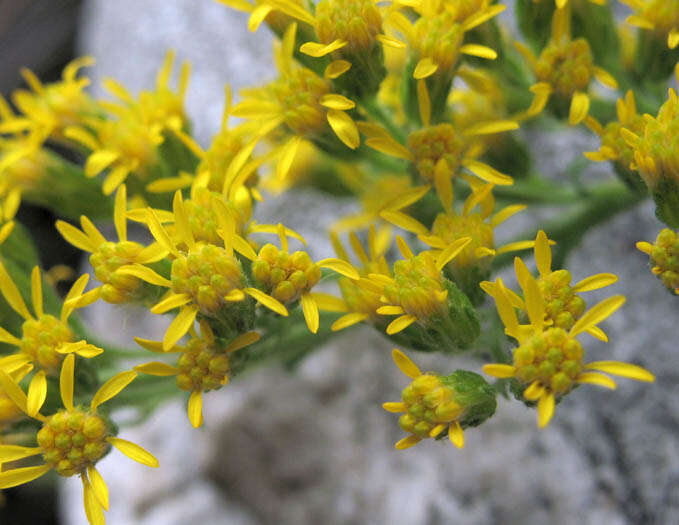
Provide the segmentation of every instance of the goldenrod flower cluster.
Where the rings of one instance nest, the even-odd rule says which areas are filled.
[[[652,272],[679,295],[679,141],[679,104],[675,89],[664,92],[678,58],[679,30],[676,2],[625,1],[635,11],[626,21],[641,28],[621,52],[576,20],[606,13],[609,35],[619,36],[608,1],[528,0],[518,12],[520,36],[503,27],[498,17],[506,5],[488,0],[414,0],[389,2],[333,0],[219,0],[222,4],[249,13],[248,27],[254,32],[264,23],[275,33],[276,78],[235,95],[225,86],[225,107],[219,132],[205,145],[196,142],[184,106],[191,68],[185,63],[173,82],[175,52],[169,52],[152,88],[135,95],[112,78],[103,83],[112,99],[98,100],[89,94],[83,68],[95,62],[86,56],[70,63],[59,81],[45,85],[28,69],[22,72],[29,87],[0,102],[0,319],[0,489],[28,482],[51,470],[82,479],[86,515],[91,524],[102,525],[109,495],[96,465],[113,447],[147,466],[158,464],[143,448],[121,439],[103,403],[151,411],[160,397],[185,396],[189,424],[202,426],[205,393],[220,389],[254,364],[309,353],[334,332],[363,323],[410,351],[439,352],[452,359],[463,352],[494,363],[479,364],[477,370],[502,380],[493,385],[474,371],[422,372],[400,349],[392,352],[397,367],[413,381],[385,410],[402,414],[397,424],[408,434],[395,445],[402,450],[428,438],[448,440],[462,449],[465,431],[486,422],[496,411],[496,394],[508,388],[529,407],[537,407],[538,427],[552,420],[555,405],[584,383],[616,388],[608,374],[649,382],[655,377],[641,366],[609,360],[588,361],[583,333],[608,342],[602,323],[626,302],[619,294],[589,306],[587,293],[616,283],[614,267],[576,282],[562,262],[587,230],[653,194],[659,218],[668,225],[653,244],[641,241],[637,247],[651,258]],[[303,183],[324,190],[328,198],[354,197],[355,212],[335,220],[329,235],[335,254],[320,254],[280,218],[268,225],[256,222],[258,202]],[[591,162],[611,161],[621,181],[580,186],[581,158],[568,168],[571,178],[539,175],[531,162],[533,146],[519,127],[550,133],[580,124],[602,138],[600,150],[584,154]],[[80,275],[61,299],[52,284],[63,271],[41,270],[31,238],[14,220],[22,201],[49,207],[61,217],[54,226],[67,242],[87,253],[96,284],[88,288],[89,274]],[[136,348],[109,348],[81,322],[77,311],[98,301],[139,307],[170,318],[161,342],[135,334]],[[557,213],[551,223],[532,225],[526,232],[508,239],[504,223],[530,207],[577,203],[579,214]],[[537,273],[519,257],[514,259],[517,288],[507,286],[496,272],[526,250],[533,250]],[[594,79],[613,91],[624,85],[626,94],[615,103],[593,87]],[[103,236],[100,221],[113,221],[117,238]],[[146,237],[127,232],[132,222]],[[26,459],[42,455],[42,466]]]

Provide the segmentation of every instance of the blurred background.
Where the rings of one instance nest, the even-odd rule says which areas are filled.
[[[463,452],[441,443],[425,442],[405,452],[393,451],[393,443],[401,437],[395,418],[381,410],[381,402],[396,400],[407,381],[390,362],[390,344],[371,329],[358,329],[344,333],[317,351],[292,372],[276,366],[251,373],[206,398],[204,429],[193,430],[186,419],[184,399],[165,403],[145,422],[125,429],[125,438],[142,444],[159,458],[162,468],[151,471],[113,453],[100,464],[111,493],[108,525],[243,524],[278,523],[503,524],[675,524],[679,515],[679,375],[677,298],[667,294],[647,269],[647,258],[634,249],[635,241],[654,239],[660,227],[648,202],[588,234],[567,263],[576,281],[595,272],[612,271],[621,279],[604,294],[626,293],[629,303],[604,326],[612,342],[588,345],[589,358],[631,361],[651,369],[659,379],[653,386],[621,380],[616,393],[585,386],[561,404],[548,429],[537,431],[534,413],[515,401],[499,400],[497,416],[480,428],[469,431]],[[253,35],[246,30],[246,17],[210,0],[39,0],[0,0],[0,90],[5,97],[22,84],[19,69],[26,65],[45,81],[56,79],[70,58],[91,53],[98,63],[85,72],[92,80],[92,92],[103,97],[100,80],[111,75],[135,92],[152,84],[167,48],[175,48],[179,61],[189,60],[193,67],[187,102],[198,140],[205,145],[220,125],[225,82],[236,89],[275,77],[266,28]],[[69,480],[58,484],[40,483],[5,491],[0,511],[0,524],[85,524],[80,482]],[[324,230],[340,215],[354,209],[352,201],[334,200],[309,188],[264,201],[255,214],[259,222],[282,220],[305,235],[316,257],[327,257],[333,252]],[[126,344],[136,335],[151,339],[161,336],[165,321],[100,303],[86,311],[88,322],[110,340]],[[531,136],[540,171],[555,176],[584,151],[598,148],[598,141],[577,130]],[[38,239],[45,268],[61,262],[85,268],[85,261],[63,244],[53,228],[54,218],[42,209],[23,207],[19,216]],[[457,368],[481,369],[477,361],[416,354],[413,359],[424,369],[448,373]],[[508,238],[545,215],[535,209],[503,231]],[[593,165],[585,176],[600,179],[612,177],[606,165]]]

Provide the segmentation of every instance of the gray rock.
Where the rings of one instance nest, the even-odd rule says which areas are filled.
[[[400,523],[605,524],[675,523],[679,507],[679,419],[677,298],[670,295],[648,271],[646,258],[633,247],[637,240],[654,238],[660,227],[648,202],[589,233],[567,264],[576,280],[601,271],[618,273],[621,281],[606,291],[591,293],[591,303],[614,292],[627,294],[629,304],[604,324],[611,341],[607,345],[583,338],[590,360],[613,359],[638,363],[658,374],[653,386],[620,379],[616,393],[585,385],[559,404],[554,421],[543,431],[535,427],[535,413],[514,400],[500,400],[496,417],[479,428],[467,431],[463,452],[447,444],[427,441],[406,452],[394,452],[392,444],[402,436],[394,417],[380,409],[381,402],[398,399],[408,380],[391,363],[389,341],[364,327],[341,335],[308,358],[293,374],[273,366],[249,374],[205,398],[205,429],[191,430],[183,402],[171,401],[140,426],[123,429],[122,435],[147,447],[160,457],[161,470],[153,471],[113,454],[100,464],[111,491],[110,524],[177,524],[195,520],[207,523]],[[220,124],[223,82],[239,87],[272,76],[268,36],[247,34],[244,17],[210,1],[93,1],[88,4],[83,21],[82,51],[97,55],[94,82],[110,74],[136,89],[150,84],[166,47],[171,46],[195,65],[188,104],[199,138],[205,143]],[[319,195],[307,190],[265,203],[258,213],[260,221],[282,219],[308,237],[320,257],[332,254],[323,230],[348,204],[322,202]],[[536,144],[542,153],[538,165],[547,173],[558,173],[592,143],[577,132],[564,143],[560,135],[544,134]],[[459,367],[479,371],[479,361],[419,354],[412,356],[423,369],[447,373]],[[84,523],[79,484],[63,484],[65,522]],[[540,211],[506,227],[507,238],[546,215]],[[110,326],[128,314],[110,308],[96,313]],[[151,325],[129,327],[127,335],[153,336]],[[591,177],[610,177],[603,166],[590,169]]]

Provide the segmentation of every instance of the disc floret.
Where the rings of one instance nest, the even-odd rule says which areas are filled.
[[[651,261],[653,274],[657,276],[663,283],[665,287],[677,295],[679,295],[679,234],[665,227],[658,235],[654,243],[642,242],[637,243],[637,248],[641,251],[649,255]]]

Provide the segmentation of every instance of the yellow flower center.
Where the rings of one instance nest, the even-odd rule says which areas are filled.
[[[455,390],[443,384],[438,376],[426,374],[418,377],[402,391],[402,399],[407,407],[406,413],[399,418],[399,425],[403,430],[424,438],[428,437],[433,428],[440,424],[450,423],[458,419],[463,415],[464,409],[454,400]]]
[[[445,309],[447,294],[443,287],[441,274],[436,268],[435,263],[430,253],[424,252],[410,259],[397,261],[394,265],[394,283],[385,287],[384,294],[389,302],[394,305],[400,305],[408,315],[412,315],[421,320],[436,314],[442,313]]]
[[[645,122],[645,128],[636,146],[635,159],[638,170],[648,187],[653,191],[662,180],[669,180],[675,183],[679,183],[679,101],[675,95],[665,102],[659,111],[657,118],[647,118]]]
[[[459,167],[463,145],[461,138],[452,125],[446,123],[428,127],[412,132],[407,139],[407,144],[415,159],[414,163],[420,175],[429,182],[433,182],[436,164],[442,157],[446,162],[450,170],[455,173]]]
[[[411,43],[418,53],[419,58],[429,57],[437,64],[441,73],[451,73],[459,58],[459,49],[463,43],[464,33],[462,27],[456,20],[455,16],[446,10],[432,17],[421,16],[414,24],[414,36]]]
[[[542,52],[537,62],[535,73],[539,81],[547,82],[552,86],[556,93],[564,98],[569,98],[577,91],[584,91],[588,87],[594,71],[593,59],[589,43],[584,39],[580,38],[575,40],[557,42],[551,41]]]
[[[110,447],[106,440],[109,434],[106,422],[99,416],[86,412],[79,408],[69,411],[62,409],[55,414],[48,418],[37,435],[38,444],[42,448],[44,460],[62,476],[68,477],[85,472],[87,468],[97,463],[108,451]]]
[[[271,244],[266,244],[260,250],[257,260],[253,262],[252,269],[253,276],[260,285],[277,300],[283,303],[289,303],[298,299],[303,293],[307,292],[319,282],[321,275],[320,267],[314,263],[306,252],[296,251],[291,255],[286,251],[281,250]]]
[[[293,71],[272,85],[271,89],[274,97],[282,108],[282,115],[287,126],[294,134],[306,136],[320,134],[327,128],[325,108],[319,102],[322,97],[330,92],[330,84],[310,70],[305,68],[300,68]]]
[[[571,274],[566,270],[557,270],[539,278],[538,283],[544,299],[546,316],[546,320],[551,320],[555,326],[565,330],[569,330],[585,311],[586,305],[585,301],[579,296],[575,292],[570,285],[571,279]]]
[[[96,278],[103,283],[102,292],[102,297],[105,301],[115,304],[119,304],[130,301],[141,285],[141,281],[134,276],[117,273],[117,270],[122,266],[135,263],[139,254],[145,248],[136,242],[124,241],[119,243],[109,242],[101,244],[89,259],[95,273]]]
[[[117,121],[105,120],[98,130],[98,137],[104,149],[117,152],[127,165],[139,175],[138,169],[142,170],[156,164],[157,159],[156,148],[162,141],[159,127],[147,125],[132,118],[125,118]]]
[[[186,255],[182,255],[174,260],[172,264],[171,275],[172,291],[178,294],[188,294],[204,315],[215,315],[228,300],[224,298],[231,291],[242,288],[245,282],[239,262],[222,248],[214,245],[200,243],[193,246]]]
[[[534,335],[514,350],[513,358],[517,379],[523,383],[528,384],[538,380],[542,386],[550,390],[556,395],[562,395],[570,391],[576,378],[583,370],[582,360],[584,355],[584,350],[578,341],[574,338],[569,336],[566,331],[560,328],[550,328],[545,331]]]
[[[479,214],[471,214],[467,216],[457,215],[453,215],[441,213],[436,218],[432,227],[432,234],[439,237],[449,244],[463,237],[470,237],[471,241],[449,264],[459,268],[475,265],[478,261],[476,254],[476,250],[483,248],[494,249],[493,230],[492,226],[484,222],[483,217]],[[484,258],[490,262],[490,258]]]
[[[324,44],[328,44],[338,39],[345,40],[349,43],[345,49],[351,54],[361,53],[370,51],[375,44],[376,36],[382,32],[382,17],[374,0],[322,0],[316,7],[315,15],[317,20],[316,31],[319,41]]]
[[[64,356],[55,350],[64,343],[73,342],[74,336],[68,325],[51,315],[45,314],[37,319],[29,319],[24,322],[22,328],[23,336],[20,343],[20,350],[29,357],[33,363],[49,373],[56,373]]]
[[[634,159],[634,149],[623,137],[620,132],[623,127],[633,132],[638,135],[643,135],[646,123],[643,115],[637,114],[630,120],[624,124],[616,121],[608,123],[604,129],[604,132],[601,138],[601,145],[610,148],[617,154],[616,164],[628,170]]]
[[[179,370],[176,380],[178,387],[185,391],[206,391],[218,389],[227,382],[230,369],[229,357],[225,353],[220,353],[202,338],[192,337],[179,357],[177,365]]]
[[[654,265],[653,271],[662,281],[667,288],[679,294],[679,236],[673,231],[669,229],[663,229],[659,234],[652,248],[651,259]]]

